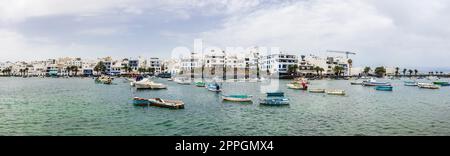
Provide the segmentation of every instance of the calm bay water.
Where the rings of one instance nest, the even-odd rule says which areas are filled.
[[[157,90],[136,91],[121,79],[115,80],[116,85],[105,85],[95,84],[93,79],[9,78],[0,78],[0,135],[180,135],[450,135],[450,87],[444,87],[439,90],[426,90],[415,87],[404,87],[402,81],[393,81],[395,92],[381,92],[369,87],[351,86],[349,81],[329,81],[323,80],[311,82],[310,88],[328,88],[345,89],[348,95],[343,97],[308,93],[303,91],[289,90],[284,86],[289,81],[280,81],[281,90],[285,92],[291,100],[291,105],[287,107],[267,107],[259,105],[257,99],[264,96],[260,92],[261,83],[224,83],[225,94],[232,93],[246,93],[254,95],[254,104],[223,102],[219,95],[191,85],[185,86],[161,79],[155,81],[169,85],[168,90]],[[159,97],[166,99],[179,99],[184,101],[186,105],[184,110],[175,110],[151,107],[137,107],[132,105],[132,100],[135,96],[148,98]]]

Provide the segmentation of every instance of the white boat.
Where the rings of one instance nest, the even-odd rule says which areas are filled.
[[[346,95],[345,91],[344,90],[340,90],[334,89],[336,90],[328,90],[325,92],[329,95]]]
[[[440,89],[440,87],[436,85],[429,83],[418,83],[418,87],[420,88],[427,89]]]
[[[312,93],[325,93],[326,92],[325,89],[310,89],[309,92]]]
[[[239,102],[251,102],[252,100],[252,95],[224,95],[223,94],[222,99],[226,101]]]
[[[134,83],[135,87],[138,89],[165,89],[168,87],[165,85],[160,83],[156,83],[146,78],[147,79],[144,79],[140,81]]]
[[[174,81],[175,82],[182,85],[190,85],[191,83],[191,81],[187,78],[182,77],[180,78],[175,78]]]

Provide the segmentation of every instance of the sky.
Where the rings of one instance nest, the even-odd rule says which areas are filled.
[[[296,54],[312,54],[323,55],[329,50],[352,51],[358,54],[350,57],[354,60],[355,66],[380,66],[433,67],[450,67],[450,9],[450,1],[446,0],[282,0],[118,0],[81,0],[73,1],[51,0],[0,0],[0,61],[39,60],[50,58],[69,57],[95,58],[109,56],[120,58],[139,56],[169,58],[173,49],[177,47],[193,47],[194,39],[202,39],[205,45],[220,47],[279,47],[284,52]]]

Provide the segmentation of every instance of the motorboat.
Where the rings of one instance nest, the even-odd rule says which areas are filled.
[[[267,97],[263,99],[260,99],[260,103],[261,105],[274,106],[284,106],[289,105],[290,101],[289,99],[285,97],[283,92],[270,92],[265,94],[267,94]]]
[[[336,89],[332,90],[328,90],[325,92],[329,95],[342,95],[340,96],[346,95],[346,94],[344,90],[339,90]]]
[[[152,81],[150,81],[150,80],[146,78],[142,80],[134,83],[134,84],[137,90],[138,89],[165,89],[168,87],[165,85],[160,83],[156,83]]]

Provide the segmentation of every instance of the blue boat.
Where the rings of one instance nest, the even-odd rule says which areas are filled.
[[[133,104],[137,106],[146,106],[150,105],[150,101],[147,99],[136,97],[133,99]]]
[[[392,85],[388,82],[377,82],[376,80],[372,79],[371,80],[363,82],[363,84],[361,85],[366,86],[390,86]]]
[[[210,91],[217,92],[221,92],[222,90],[221,91],[221,86],[217,83],[213,83],[209,84],[205,87]]]
[[[391,86],[377,86],[375,89],[379,91],[393,91],[393,87]]]
[[[290,104],[289,99],[285,97],[283,92],[273,92],[271,93],[267,93],[267,97],[265,99],[261,99],[260,103],[261,105],[276,106],[285,106]]]
[[[404,85],[407,86],[418,86],[418,83],[414,81],[405,81]]]

